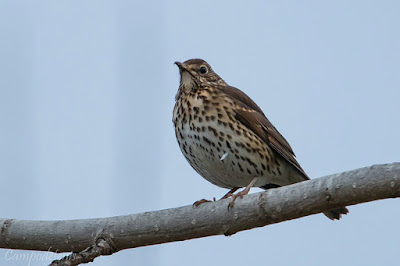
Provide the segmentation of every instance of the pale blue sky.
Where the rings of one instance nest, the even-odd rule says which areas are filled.
[[[223,196],[227,191],[214,186],[203,179],[188,165],[177,146],[171,120],[175,94],[178,87],[179,73],[173,62],[196,58],[206,59],[226,82],[241,89],[253,98],[291,144],[305,170],[313,178],[375,164],[399,161],[400,65],[400,3],[396,1],[259,1],[156,1],[78,1],[74,0],[34,1],[0,0],[0,173],[2,184],[0,188],[1,217],[24,219],[69,219],[120,215],[188,205],[199,199]],[[396,265],[398,261],[398,236],[396,230],[400,216],[399,199],[376,202],[350,207],[350,214],[338,222],[332,222],[321,214],[240,233],[230,237],[220,236],[122,251],[109,257],[95,259],[95,265]],[[28,265],[27,261],[9,260],[10,253],[0,249],[0,265]],[[50,261],[34,260],[30,265],[44,265]]]

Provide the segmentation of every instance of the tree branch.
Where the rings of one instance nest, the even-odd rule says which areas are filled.
[[[237,232],[315,214],[334,208],[382,199],[400,197],[400,163],[394,163],[368,167],[332,175],[283,187],[249,195],[237,200],[233,209],[228,210],[229,199],[203,204],[198,207],[187,206],[178,208],[107,218],[57,221],[35,221],[8,219],[0,219],[0,248],[49,251],[58,252],[77,252],[59,261],[53,261],[54,265],[74,265],[91,261],[97,256],[109,254],[125,249],[223,234],[231,235]]]

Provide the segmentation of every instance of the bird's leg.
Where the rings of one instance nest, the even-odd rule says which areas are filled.
[[[254,177],[247,187],[243,190],[235,194],[232,194],[232,199],[228,206],[228,209],[232,208],[234,205],[235,200],[239,197],[242,198],[243,198],[243,196],[248,194],[250,190],[253,186],[257,180],[258,178],[259,177]]]
[[[228,193],[223,196],[220,200],[228,198],[233,195],[233,193],[239,189],[239,187],[235,187],[231,189]],[[204,203],[209,202],[213,202],[211,201],[206,199],[202,199],[200,200],[199,200],[193,203],[193,206],[197,207],[198,206]],[[213,201],[217,201],[215,199],[215,197]]]
[[[220,199],[220,200],[228,198],[232,196],[234,192],[236,192],[239,188],[240,187],[235,187],[233,188]]]

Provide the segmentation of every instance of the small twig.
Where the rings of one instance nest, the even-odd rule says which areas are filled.
[[[80,252],[76,253],[75,252],[59,260],[54,260],[49,266],[73,266],[81,264],[86,263],[92,262],[96,257],[103,255],[110,255],[115,252],[115,248],[111,239],[107,239],[99,238],[96,243],[84,250]]]

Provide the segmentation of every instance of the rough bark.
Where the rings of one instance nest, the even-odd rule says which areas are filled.
[[[229,199],[203,204],[197,207],[187,206],[176,208],[129,215],[105,218],[56,221],[37,221],[6,219],[0,219],[0,248],[49,251],[58,252],[76,252],[60,261],[54,261],[52,265],[75,265],[93,260],[97,256],[110,254],[125,249],[216,235],[231,235],[237,232],[319,213],[330,209],[382,199],[400,197],[400,163],[389,164],[372,166],[315,179],[288,186],[248,195],[236,201],[234,208],[228,210]]]

